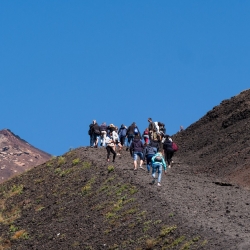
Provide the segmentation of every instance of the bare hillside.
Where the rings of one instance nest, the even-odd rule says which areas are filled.
[[[34,147],[24,140],[7,129],[5,129],[0,131],[0,183],[4,181],[33,167],[41,164],[50,159],[52,156],[45,152]]]
[[[250,187],[250,90],[245,90],[238,95],[233,97],[230,99],[222,101],[221,104],[215,107],[199,120],[191,125],[184,131],[178,133],[172,138],[179,144],[180,148],[177,154],[182,161],[194,167],[190,169],[200,172],[204,172],[218,177],[230,182],[239,184],[240,186]]]

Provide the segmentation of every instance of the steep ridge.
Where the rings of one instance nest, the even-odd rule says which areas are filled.
[[[178,155],[182,161],[194,167],[189,169],[190,171],[199,172],[204,172],[216,176],[232,183],[236,183],[242,186],[250,187],[250,110],[250,90],[245,90],[238,95],[233,97],[230,99],[222,101],[221,104],[215,107],[199,120],[191,125],[185,130],[174,135],[173,139],[179,144],[180,148],[178,152]]]
[[[207,178],[200,174],[190,174],[189,166],[180,162],[178,157],[174,158],[174,165],[163,178],[161,188],[150,185],[151,177],[144,170],[133,171],[132,160],[128,152],[124,150],[114,164],[106,163],[106,149],[83,147],[69,152],[62,156],[53,158],[49,161],[7,181],[0,185],[0,249],[70,249],[214,249],[246,249],[250,247],[248,226],[249,222],[249,192],[236,186],[220,186],[215,184],[213,178]]]
[[[0,183],[8,179],[13,176],[21,173],[33,167],[41,164],[50,159],[51,155],[45,152],[34,147],[27,142],[16,135],[8,129],[0,130]]]

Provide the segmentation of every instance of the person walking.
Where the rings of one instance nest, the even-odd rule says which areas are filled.
[[[113,155],[113,161],[111,162],[115,162],[116,154],[115,149],[114,151],[115,145],[115,144],[111,137],[112,133],[111,131],[110,135],[106,136],[105,145],[106,145],[107,155],[107,161],[109,162],[110,153],[114,154]]]
[[[172,162],[172,160],[173,154],[174,156],[174,151],[172,145],[173,144],[172,140],[169,135],[164,136],[166,137],[166,138],[163,145],[164,153],[165,157],[165,161],[167,162],[169,168],[171,168],[173,160]]]
[[[91,128],[92,139],[93,145],[91,146],[97,148],[98,146],[98,142],[100,134],[100,128],[96,121],[97,120],[93,120],[93,126]]]
[[[155,184],[156,176],[156,172],[158,172],[158,176],[157,181],[158,181],[157,185],[160,186],[161,186],[162,169],[163,167],[164,169],[164,174],[166,174],[166,167],[167,169],[166,163],[164,159],[162,154],[160,152],[158,153],[152,157],[151,162],[152,160],[152,175],[153,179],[152,181],[152,185]]]
[[[120,142],[119,136],[117,132],[118,132],[118,128],[116,126],[115,129],[111,132],[112,134],[112,139],[115,144],[115,149],[116,151],[116,146],[118,146],[118,151],[117,155],[121,155],[120,154],[122,147],[121,143]]]
[[[135,135],[139,136],[140,139],[141,137],[140,132],[135,122],[134,122],[128,127],[127,131],[127,135],[126,133],[128,141],[127,142],[127,148],[126,150],[127,152],[131,144],[134,139]]]
[[[92,128],[94,124],[93,125],[93,121],[89,126],[89,129],[88,134],[90,137],[90,147],[93,147],[93,141]]]
[[[143,133],[143,137],[145,144],[148,144],[149,142],[149,132],[148,128],[146,128]]]
[[[107,127],[106,122],[103,122],[100,126],[100,146],[106,147],[105,146],[105,142],[107,134]]]
[[[139,167],[142,169],[144,169],[142,165],[143,165],[143,151],[144,149],[143,144],[141,140],[139,135],[135,135],[134,139],[131,144],[130,147],[130,153],[133,158],[134,162],[134,170],[137,170],[137,159],[139,156],[140,160]]]
[[[124,146],[125,144],[126,139],[127,135],[127,128],[123,123],[119,129],[118,133],[120,140],[121,145]]]
[[[143,162],[146,158],[147,169],[148,173],[150,173],[151,165],[151,160],[153,156],[157,153],[157,149],[156,148],[151,146],[151,144],[146,144],[146,146],[144,148],[143,155],[144,157]]]

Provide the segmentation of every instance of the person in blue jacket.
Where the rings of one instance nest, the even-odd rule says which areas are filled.
[[[162,153],[158,152],[160,153],[156,153],[155,156],[153,156],[151,160],[152,164],[152,175],[153,179],[152,182],[152,186],[155,182],[155,178],[156,180],[155,176],[157,171],[158,171],[158,184],[156,185],[161,186],[161,179],[162,171],[162,167],[164,168],[164,172],[166,175],[166,170],[167,168],[166,163],[162,154]]]

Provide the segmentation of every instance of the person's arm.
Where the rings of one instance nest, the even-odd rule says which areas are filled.
[[[132,142],[130,146],[130,154],[132,157],[133,153],[133,149],[134,143]]]
[[[164,168],[164,172],[166,175],[166,163],[163,157],[162,158],[162,163]]]

